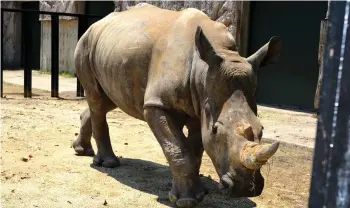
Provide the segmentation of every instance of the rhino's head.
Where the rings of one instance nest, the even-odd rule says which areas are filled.
[[[257,105],[255,99],[256,82],[258,69],[269,64],[275,63],[279,57],[281,50],[281,40],[277,37],[272,37],[269,42],[260,49],[254,54],[247,58],[243,58],[234,50],[227,50],[215,49],[212,43],[216,40],[209,41],[200,27],[198,27],[196,32],[195,43],[201,59],[198,63],[198,67],[207,67],[207,72],[204,76],[202,101],[201,106],[201,127],[204,149],[211,159],[221,180],[220,187],[225,194],[236,197],[248,197],[261,195],[264,185],[264,179],[260,172],[260,168],[274,155],[278,148],[279,144],[278,142],[271,144],[263,145],[258,143],[262,136],[263,127],[257,117]]]

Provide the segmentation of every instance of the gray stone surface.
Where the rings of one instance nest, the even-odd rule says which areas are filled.
[[[114,0],[115,6],[115,11],[122,11],[126,10],[130,7],[140,3],[146,3],[154,5],[158,7],[173,10],[179,11],[183,9],[190,8],[195,8],[200,10],[208,15],[211,19],[222,23],[226,25],[235,38],[239,48],[239,33],[238,33],[240,26],[240,18],[241,14],[242,2],[240,1],[138,1],[140,0],[134,1],[126,1]]]
[[[45,1],[41,0],[39,3],[39,7],[40,11],[56,12],[73,13],[83,13],[84,11],[84,2],[80,1],[69,0],[61,1]],[[51,19],[50,15],[40,15],[39,21],[40,20],[49,20]],[[59,19],[65,19],[67,20],[76,19],[76,17],[66,16],[59,16]]]

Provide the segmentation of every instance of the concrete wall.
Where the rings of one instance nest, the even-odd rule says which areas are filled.
[[[3,68],[8,69],[15,69],[21,67],[21,56],[22,48],[21,33],[22,17],[21,13],[5,12],[4,15],[4,24],[2,30],[4,34],[3,44],[3,50],[4,54],[2,54],[4,58],[4,64]],[[22,7],[21,2],[1,1],[1,8],[10,8],[19,9]]]

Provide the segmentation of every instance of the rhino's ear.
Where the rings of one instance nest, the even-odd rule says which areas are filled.
[[[273,36],[268,43],[267,43],[256,52],[252,55],[247,58],[247,61],[252,65],[254,70],[256,71],[260,68],[266,66],[270,64],[273,64],[277,62],[280,56],[282,49],[282,40],[277,36]]]
[[[222,59],[216,54],[215,50],[212,45],[207,38],[204,33],[201,27],[202,26],[197,26],[197,28],[195,36],[195,45],[198,50],[200,56],[202,60],[206,62],[208,65],[217,64],[221,63]]]

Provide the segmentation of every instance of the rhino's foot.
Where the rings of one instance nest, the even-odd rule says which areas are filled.
[[[190,207],[194,207],[203,200],[205,195],[207,192],[203,187],[200,182],[200,179],[198,179],[199,182],[195,183],[191,182],[186,184],[194,184],[191,186],[187,186],[184,184],[174,184],[175,182],[173,181],[173,187],[171,191],[169,193],[169,199],[171,203],[175,203],[178,207],[184,207],[188,208]]]
[[[93,164],[93,165],[98,166],[100,166],[108,168],[114,168],[120,166],[120,160],[114,155],[104,156],[99,153],[95,156],[94,155]]]
[[[94,151],[90,142],[86,143],[83,143],[79,136],[73,143],[72,145],[74,149],[77,154],[77,155],[82,156],[93,156],[95,155]]]

